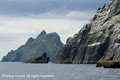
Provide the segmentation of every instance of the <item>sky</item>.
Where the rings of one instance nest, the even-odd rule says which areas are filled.
[[[17,49],[17,48],[25,43],[29,37],[31,37],[35,38],[39,35],[41,31],[46,30],[47,33],[56,32],[60,35],[62,42],[65,44],[67,38],[72,36],[80,30],[83,26],[83,25],[87,24],[94,15],[98,7],[102,7],[104,4],[108,4],[109,0],[0,0],[0,59],[1,61],[2,57],[6,55],[9,51]]]

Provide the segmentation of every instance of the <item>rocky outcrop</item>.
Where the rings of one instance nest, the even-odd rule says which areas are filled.
[[[13,62],[20,61],[18,62],[23,62],[28,60],[32,58],[33,59],[35,59],[42,55],[42,53],[46,52],[48,56],[50,59],[50,61],[54,61],[52,60],[56,58],[55,57],[59,50],[62,46],[63,44],[60,39],[59,35],[56,33],[51,33],[47,34],[46,31],[43,30],[38,36],[36,39],[34,39],[31,37],[29,38],[27,42],[16,50],[13,51],[13,50],[10,52],[4,57],[3,57],[2,61]]]
[[[27,63],[48,63],[49,61],[49,56],[48,58],[46,53],[43,53],[41,57],[36,58],[36,59],[32,58],[29,60],[24,62]]]
[[[120,58],[120,0],[111,0],[109,4],[106,7],[105,5],[101,8],[98,9],[94,17],[90,22],[90,23],[85,25],[79,32],[72,37],[68,38],[67,42],[66,43],[62,48],[57,55],[55,60],[53,61],[56,63],[68,63],[85,64],[93,64],[102,61],[106,60],[108,61],[117,59],[118,60],[117,64],[119,62]]]
[[[115,60],[102,60],[97,63],[96,67],[102,67],[103,66],[105,68],[120,68],[120,60],[119,60],[113,59]]]

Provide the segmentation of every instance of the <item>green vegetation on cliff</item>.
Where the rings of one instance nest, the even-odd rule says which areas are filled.
[[[10,52],[4,57],[3,57],[2,61],[25,61],[30,59],[31,58],[36,58],[41,56],[42,54],[42,53],[46,52],[51,61],[54,59],[59,50],[62,46],[63,44],[60,39],[59,35],[56,33],[52,33],[48,34],[47,35],[45,31],[42,31],[38,36],[36,39],[34,39],[31,37],[29,38],[27,42],[16,50]]]

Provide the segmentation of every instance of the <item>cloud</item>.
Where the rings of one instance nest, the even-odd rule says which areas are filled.
[[[17,35],[21,35],[19,34],[24,35],[29,34],[28,36],[31,36],[29,35],[33,36],[31,34],[35,34],[37,35],[43,30],[47,30],[47,32],[58,32],[60,34],[65,34],[72,33],[70,32],[77,28],[78,28],[80,29],[76,31],[79,31],[83,25],[84,24],[88,21],[84,20],[72,20],[56,19],[46,19],[42,20],[44,19],[28,18],[10,18],[12,19],[7,19],[3,21],[4,20],[0,20],[1,23],[2,21],[2,26],[0,28],[0,37],[3,36],[8,36],[6,37],[11,36],[16,35],[16,36],[15,39],[17,36]],[[67,37],[62,41],[66,42],[65,41]]]
[[[67,38],[74,35],[77,32],[81,29],[84,24],[88,22],[87,20],[77,20],[61,19],[48,19],[32,18],[24,18],[24,17],[19,18],[15,18],[7,17],[9,18],[4,18],[4,21],[1,17],[0,22],[1,26],[0,27],[0,54],[1,52],[0,56],[0,60],[4,54],[4,57],[7,53],[8,52],[12,50],[16,49],[21,45],[22,45],[26,42],[29,37],[31,37],[36,38],[40,33],[42,30],[46,30],[48,34],[49,33],[52,32],[56,32],[60,35],[62,42],[64,42],[65,43]]]
[[[25,16],[31,14],[32,14],[36,15],[50,12],[54,12],[63,13],[67,11],[88,11],[95,10],[99,7],[103,6],[103,3],[108,3],[109,0],[0,0],[0,15],[18,16]]]
[[[65,13],[51,12],[50,12],[42,14],[34,15],[36,14],[32,14],[25,16],[28,18],[32,18],[45,19],[58,19],[71,20],[88,20],[93,17],[93,16],[95,13],[95,11],[83,11],[85,12],[79,11],[69,11]],[[88,15],[88,13],[89,13],[89,14]]]

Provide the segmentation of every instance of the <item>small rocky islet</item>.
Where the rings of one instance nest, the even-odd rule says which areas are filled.
[[[36,58],[32,58],[27,61],[23,62],[26,63],[48,63],[49,61],[49,57],[47,57],[47,53],[43,53],[41,57]]]

